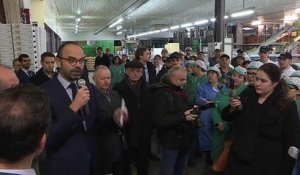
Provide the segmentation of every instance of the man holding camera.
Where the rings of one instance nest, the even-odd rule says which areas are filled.
[[[153,97],[155,100],[155,104],[153,107],[153,114],[152,114],[154,126],[157,128],[158,136],[162,148],[161,155],[162,155],[161,164],[160,175],[173,175],[175,171],[177,174],[184,175],[186,170],[189,151],[190,146],[192,145],[193,135],[195,133],[194,128],[194,121],[197,116],[192,113],[193,109],[190,105],[189,107],[187,95],[182,88],[185,85],[186,81],[187,72],[183,67],[179,66],[174,66],[168,70],[167,76],[163,77],[161,81],[160,88],[154,92]]]

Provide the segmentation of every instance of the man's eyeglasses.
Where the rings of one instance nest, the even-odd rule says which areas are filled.
[[[73,57],[66,58],[62,57],[58,57],[65,60],[66,60],[73,66],[75,66],[78,62],[82,65],[86,64],[85,63],[85,57],[82,58],[78,60],[77,59]]]

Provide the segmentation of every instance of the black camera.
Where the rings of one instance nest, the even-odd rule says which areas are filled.
[[[211,108],[215,107],[215,102],[210,102],[212,103],[208,103],[194,108],[193,109],[191,112],[191,114],[196,115],[200,115],[201,113],[201,111]],[[205,126],[203,122],[202,122],[200,118],[197,117],[194,122],[196,127],[199,128],[203,127]]]
[[[203,111],[207,109],[215,107],[215,102],[211,102],[200,106],[194,107],[191,113],[192,114],[196,115],[200,115],[201,113],[201,111]]]

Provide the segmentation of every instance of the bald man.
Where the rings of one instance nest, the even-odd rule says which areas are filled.
[[[15,86],[19,84],[19,80],[16,75],[14,71],[10,68],[6,66],[2,65],[0,65],[0,92],[4,90]]]

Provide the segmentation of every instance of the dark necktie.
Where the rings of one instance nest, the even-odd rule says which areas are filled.
[[[85,117],[87,116],[87,110],[86,112],[84,107],[83,107],[78,111],[78,115],[81,117],[84,129],[85,129],[86,132],[87,130],[86,125],[86,121]],[[71,87],[72,93],[72,99],[73,97],[72,101],[74,100],[77,92],[77,87],[75,83],[74,82],[70,84],[69,87],[70,89]]]
[[[72,93],[72,102],[74,100],[77,92],[77,87],[75,83],[74,82],[70,84],[69,87],[70,89],[71,87]]]

